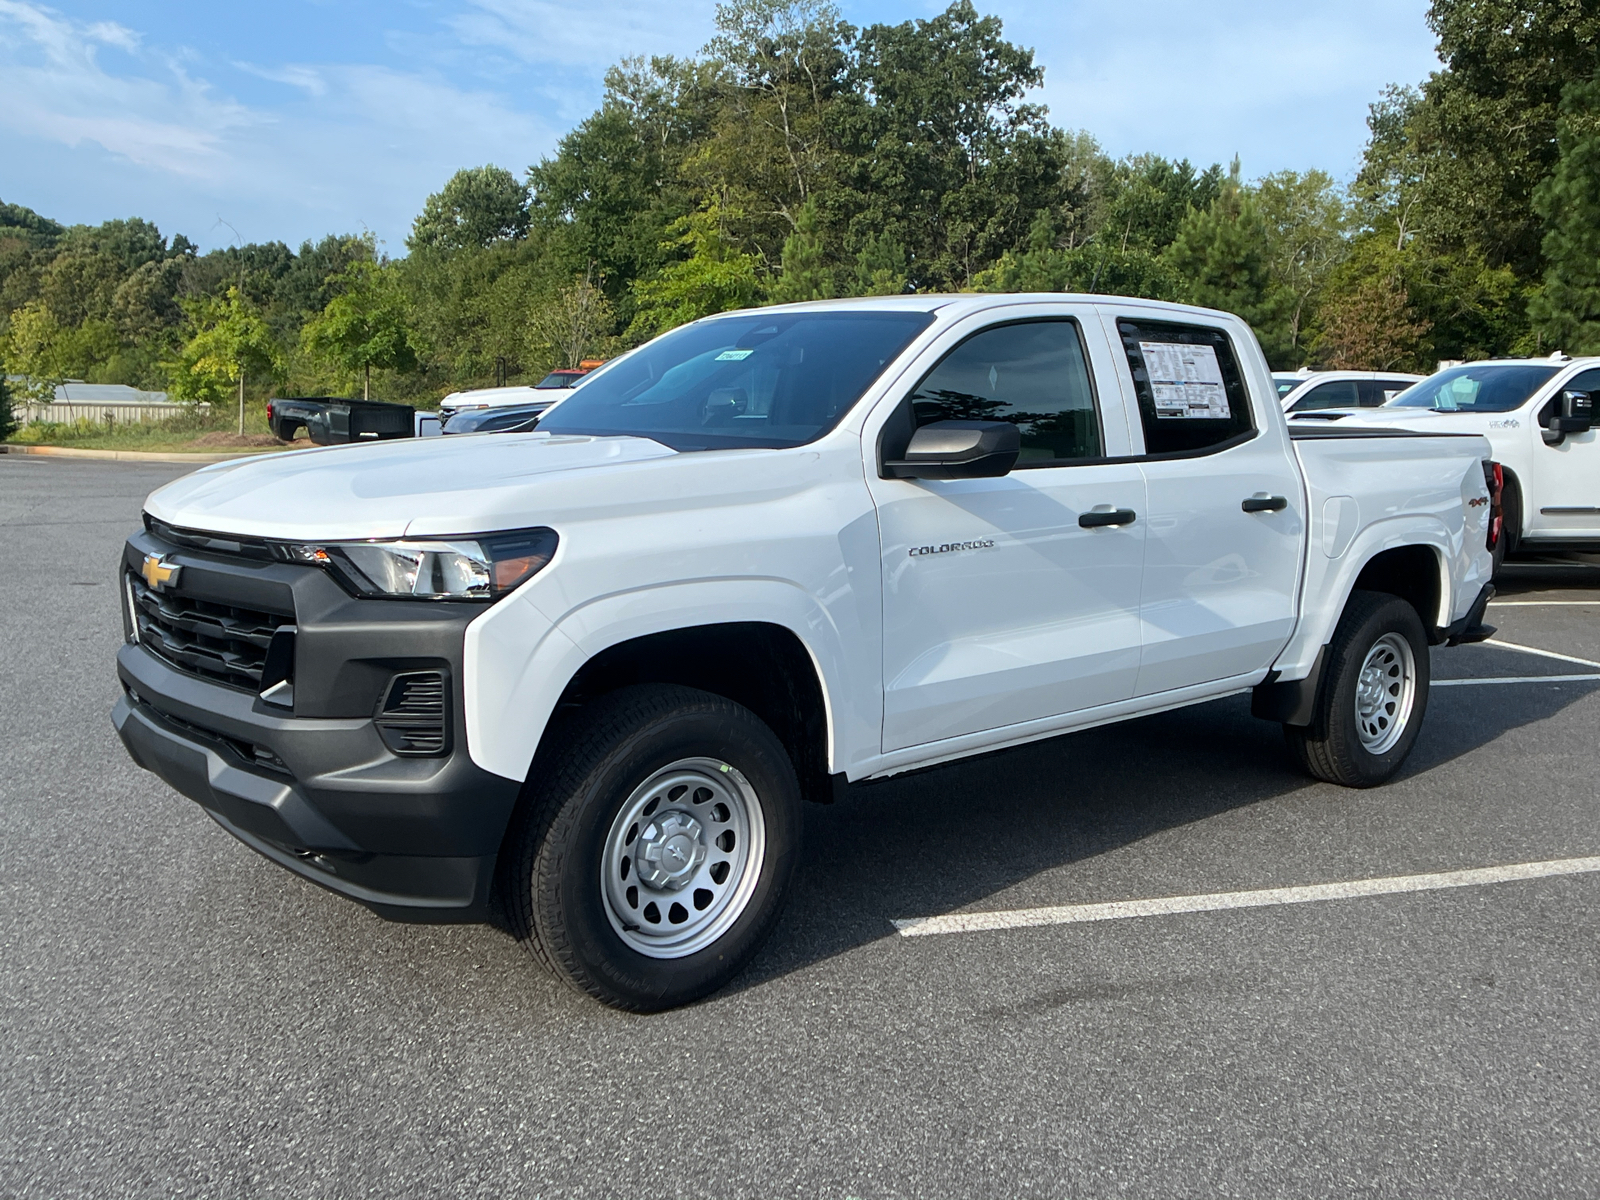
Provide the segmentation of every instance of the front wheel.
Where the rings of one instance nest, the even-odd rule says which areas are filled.
[[[651,685],[626,688],[594,702],[553,732],[558,749],[536,759],[528,804],[511,839],[505,881],[507,914],[524,946],[566,982],[612,1006],[632,1011],[657,1011],[698,1000],[730,980],[759,948],[777,919],[801,837],[799,788],[789,757],[773,732],[750,711],[724,698],[684,687]]]
[[[1428,644],[1420,618],[1410,603],[1383,592],[1354,592],[1326,652],[1324,671],[1312,722],[1306,727],[1284,726],[1287,740],[1305,768],[1317,778],[1350,787],[1371,787],[1385,782],[1399,770],[1418,736],[1427,705],[1430,679]]]

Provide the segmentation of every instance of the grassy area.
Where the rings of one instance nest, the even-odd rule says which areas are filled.
[[[268,432],[263,404],[247,405],[244,435],[238,433],[237,412],[216,414],[190,412],[158,422],[134,422],[111,424],[84,419],[71,423],[36,423],[19,429],[7,441],[14,444],[50,445],[75,448],[132,451],[212,453],[231,450],[264,451],[289,448]],[[297,445],[307,444],[303,439]]]

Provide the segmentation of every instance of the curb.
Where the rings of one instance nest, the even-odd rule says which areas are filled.
[[[153,463],[186,463],[202,465],[278,452],[271,449],[202,453],[166,452],[149,452],[82,449],[42,445],[9,444],[0,444],[0,453]]]

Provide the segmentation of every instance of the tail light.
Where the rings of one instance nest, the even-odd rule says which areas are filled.
[[[1503,515],[1502,500],[1504,484],[1504,472],[1501,464],[1485,459],[1482,464],[1490,501],[1490,517],[1488,523],[1487,548],[1492,551],[1498,543],[1503,531]]]
[[[274,413],[273,401],[269,400],[266,406],[266,417],[269,422],[273,419]]]

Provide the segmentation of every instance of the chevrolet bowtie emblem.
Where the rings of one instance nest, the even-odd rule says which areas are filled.
[[[159,556],[146,555],[142,564],[141,574],[150,587],[158,590],[166,585],[175,583],[181,570],[181,566],[165,564]]]

